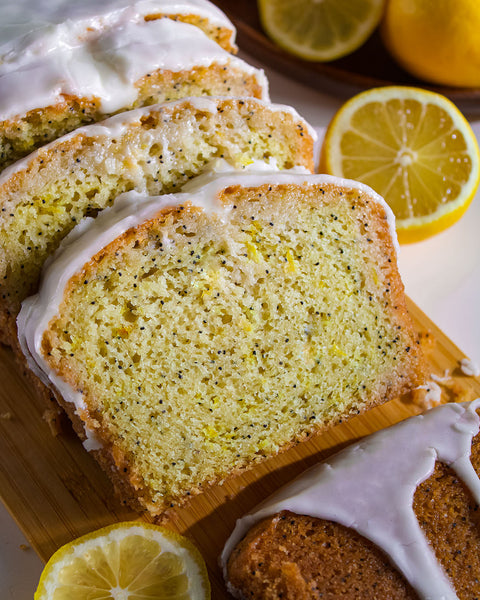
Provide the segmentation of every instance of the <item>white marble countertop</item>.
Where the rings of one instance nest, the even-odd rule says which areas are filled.
[[[446,231],[426,241],[402,247],[400,255],[400,269],[408,295],[456,344],[460,349],[476,363],[480,365],[480,319],[478,315],[480,302],[480,191],[465,216],[455,225]],[[5,600],[32,600],[43,566],[11,517],[0,502],[0,599]],[[324,128],[341,104],[341,100],[318,92],[296,83],[269,69],[265,69],[270,82],[272,101],[293,105],[314,127]],[[480,141],[480,122],[473,124],[476,135]],[[243,56],[251,63],[261,66],[249,57]]]

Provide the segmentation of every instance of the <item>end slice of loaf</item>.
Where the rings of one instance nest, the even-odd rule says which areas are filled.
[[[12,339],[12,324],[23,299],[35,291],[43,263],[65,236],[84,215],[93,215],[110,204],[120,193],[134,189],[153,194],[176,191],[189,179],[201,173],[213,161],[220,158],[239,169],[255,161],[274,159],[279,168],[290,168],[298,164],[312,171],[314,134],[293,109],[268,104],[255,99],[193,98],[123,113],[98,124],[81,128],[43,148],[6,170],[0,177],[0,327],[4,343]]]
[[[421,598],[465,599],[478,597],[480,590],[480,532],[477,513],[480,496],[480,447],[479,420],[480,399],[469,403],[444,405],[368,437],[307,471],[239,520],[223,554],[223,564],[230,590],[235,597],[268,600],[283,598],[367,600],[371,598],[410,600]]]
[[[157,514],[233,474],[238,473],[352,415],[404,393],[421,380],[421,359],[404,303],[403,288],[396,266],[393,217],[381,198],[362,185],[324,176],[279,173],[263,175],[228,175],[176,195],[138,202],[131,194],[97,217],[93,228],[57,255],[47,272],[39,295],[25,302],[18,320],[22,345],[33,369],[55,390],[87,443],[133,504]]]

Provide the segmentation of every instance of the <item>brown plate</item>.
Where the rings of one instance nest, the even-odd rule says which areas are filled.
[[[420,87],[441,93],[451,99],[466,114],[471,117],[480,116],[480,88],[457,88],[431,85],[413,77],[400,68],[394,61],[386,50],[377,30],[360,49],[346,57],[326,63],[304,61],[285,52],[266,37],[261,27],[255,0],[215,0],[216,4],[228,15],[237,28],[239,46],[243,50],[264,63],[299,81],[323,92],[346,98],[369,88],[388,85],[404,85]]]

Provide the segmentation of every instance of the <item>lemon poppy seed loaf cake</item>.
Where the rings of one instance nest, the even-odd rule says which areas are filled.
[[[314,467],[277,492],[249,514],[239,520],[223,551],[222,562],[230,590],[236,598],[254,598],[258,600],[295,599],[313,600],[317,598],[363,600],[374,598],[402,600],[427,599],[464,600],[478,597],[480,593],[480,530],[478,520],[478,508],[480,501],[480,449],[479,420],[480,399],[469,403],[444,405],[368,437]]]
[[[20,341],[33,371],[56,393],[86,443],[133,504],[156,514],[225,479],[354,414],[406,392],[421,381],[421,359],[404,303],[403,287],[397,271],[393,216],[379,196],[361,184],[324,176],[276,172],[203,176],[187,185],[182,193],[141,200],[136,192],[126,194],[89,224],[84,222],[65,241],[46,271],[39,294],[24,301],[18,320]]]
[[[207,95],[251,96],[268,99],[266,79],[262,71],[249,66],[243,61],[233,56],[210,37],[222,32],[220,41],[226,41],[225,31],[233,38],[234,28],[217,8],[207,2],[160,0],[130,2],[115,0],[99,4],[92,2],[80,3],[64,0],[50,4],[45,2],[32,4],[31,0],[0,9],[0,18],[7,19],[0,26],[0,169],[28,154],[35,149],[83,125],[98,121],[118,112],[188,96]],[[26,23],[20,30],[23,34],[9,39],[19,20]]]
[[[314,133],[292,108],[272,105],[255,99],[205,98],[183,100],[122,113],[103,122],[81,128],[42,148],[4,171],[0,177],[0,327],[5,342],[12,341],[14,320],[22,300],[36,289],[42,264],[62,239],[84,215],[92,215],[112,203],[115,196],[134,188],[152,195],[177,190],[186,180],[201,173],[211,161],[220,158],[239,168],[257,160],[275,158],[278,168],[290,168],[298,164],[313,171],[313,151]]]

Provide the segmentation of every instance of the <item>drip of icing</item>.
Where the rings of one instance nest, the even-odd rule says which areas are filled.
[[[420,596],[426,600],[455,600],[457,596],[449,580],[438,563],[418,523],[413,510],[413,498],[417,486],[431,475],[437,460],[449,465],[469,488],[476,502],[480,504],[480,481],[470,461],[471,440],[479,431],[480,420],[476,412],[480,407],[480,398],[472,402],[461,404],[446,404],[372,435],[309,470],[269,498],[252,513],[238,520],[235,528],[224,548],[221,559],[226,578],[226,563],[233,549],[251,527],[261,519],[286,510],[296,513],[333,521],[352,528],[384,550]]]
[[[65,400],[74,403],[77,411],[85,411],[82,396],[50,369],[43,357],[41,349],[42,338],[50,320],[57,315],[67,282],[77,273],[103,248],[125,232],[152,218],[163,209],[189,203],[206,211],[216,213],[220,219],[225,219],[230,209],[219,200],[220,191],[232,185],[252,187],[268,184],[324,185],[333,184],[367,193],[384,208],[391,226],[392,239],[396,240],[393,214],[381,197],[363,184],[326,175],[311,175],[301,168],[284,171],[275,170],[274,160],[267,164],[260,161],[255,162],[241,172],[235,171],[224,161],[215,161],[209,171],[185,184],[182,193],[151,197],[147,197],[134,191],[125,193],[118,197],[113,206],[102,211],[95,219],[85,218],[66,236],[53,256],[45,263],[40,290],[36,295],[25,300],[17,319],[18,336],[22,350],[32,371],[48,386],[53,384]],[[193,99],[206,107],[217,106],[207,98]],[[96,125],[91,127],[102,128],[104,125]],[[86,431],[92,438],[94,433]],[[112,119],[120,119],[121,115]]]
[[[268,100],[268,84],[263,71],[254,68],[224,50],[197,27],[170,19],[138,20],[130,19],[127,11],[121,21],[94,36],[70,40],[72,34],[68,26],[56,30],[57,38],[48,51],[34,52],[26,58],[25,53],[0,65],[0,118],[5,119],[63,101],[63,95],[71,95],[81,98],[98,98],[103,113],[111,113],[130,105],[134,102],[138,93],[134,83],[155,70],[171,71],[176,73],[198,67],[207,67],[213,64],[228,65],[241,71],[255,76],[262,89],[263,99]]]

